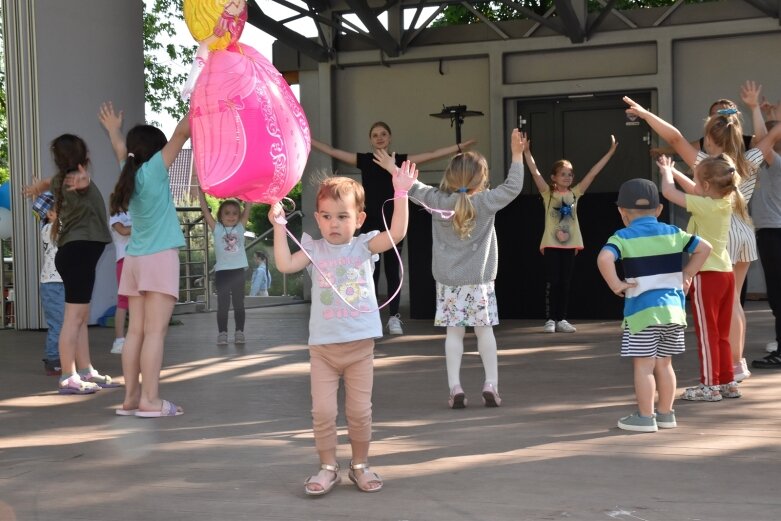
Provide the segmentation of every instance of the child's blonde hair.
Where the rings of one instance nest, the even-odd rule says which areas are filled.
[[[357,212],[363,212],[365,205],[365,192],[363,186],[349,177],[326,177],[320,184],[316,198],[316,207],[319,211],[319,205],[320,201],[326,199],[343,200],[349,197],[349,195],[353,195]]]
[[[717,156],[706,158],[697,165],[696,170],[697,177],[700,182],[707,182],[718,195],[723,198],[730,198],[734,212],[743,220],[749,223],[751,222],[748,212],[746,202],[738,188],[740,178],[733,162],[729,156],[725,154],[721,154]]]
[[[470,151],[458,154],[451,159],[440,184],[440,190],[449,193],[458,193],[458,197],[454,208],[453,227],[456,234],[462,240],[470,236],[471,232],[475,228],[476,211],[470,199],[470,194],[479,192],[487,188],[489,171],[486,159],[479,152]]]
[[[718,114],[709,118],[706,123],[704,131],[705,135],[709,137],[714,144],[722,149],[723,153],[730,157],[735,165],[738,175],[743,179],[749,178],[751,172],[751,168],[744,156],[745,148],[743,137],[742,126],[737,114],[722,115]]]

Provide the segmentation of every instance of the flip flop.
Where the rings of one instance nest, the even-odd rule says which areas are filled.
[[[135,415],[138,411],[138,409],[130,409],[118,408],[116,409],[115,410],[115,414],[119,416],[135,416]]]
[[[136,410],[134,414],[137,417],[149,418],[168,417],[183,415],[183,410],[178,406],[171,402],[166,400],[162,400],[162,406],[160,411],[148,411]]]

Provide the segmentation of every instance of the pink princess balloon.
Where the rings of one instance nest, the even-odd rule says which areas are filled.
[[[232,15],[225,10],[214,26],[214,36],[231,38],[224,49],[212,47],[192,90],[190,117],[194,162],[202,189],[218,198],[234,197],[247,201],[273,204],[284,198],[301,178],[311,147],[309,126],[303,110],[283,77],[268,60],[253,48],[237,42],[246,20],[246,4],[238,15]]]

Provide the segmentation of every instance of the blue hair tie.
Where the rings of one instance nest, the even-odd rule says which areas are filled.
[[[718,109],[717,112],[720,115],[725,116],[737,114],[737,109],[733,108],[726,108],[722,109]]]
[[[467,193],[468,191],[469,190],[465,187],[461,187],[456,191],[459,193]]]

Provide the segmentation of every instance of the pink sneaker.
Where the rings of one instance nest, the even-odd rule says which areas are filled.
[[[489,383],[485,383],[483,387],[482,394],[484,405],[487,407],[496,407],[500,406],[502,401],[500,397],[497,390],[493,384]]]
[[[450,395],[448,401],[449,407],[452,409],[464,409],[467,405],[467,399],[461,385],[456,385],[450,390]]]

